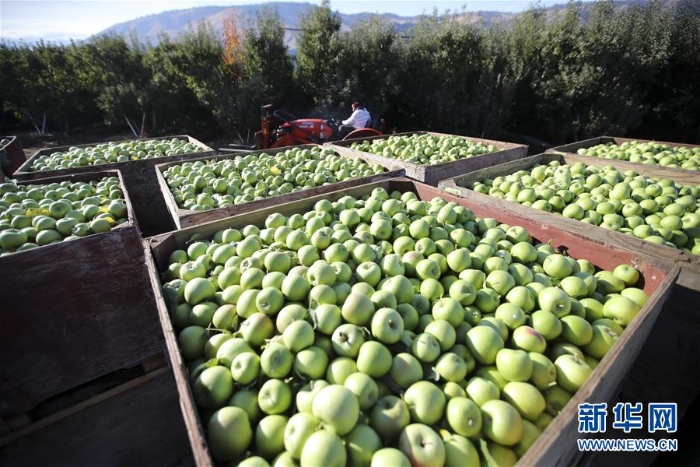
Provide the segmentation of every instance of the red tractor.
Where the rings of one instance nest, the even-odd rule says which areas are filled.
[[[268,104],[261,107],[261,131],[255,133],[254,147],[249,149],[265,149],[307,144],[321,144],[339,139],[338,129],[340,122],[331,119],[327,120],[317,118],[301,119],[283,110],[272,110],[272,106]],[[372,127],[355,130],[346,135],[343,140],[381,135],[382,133],[379,129]]]

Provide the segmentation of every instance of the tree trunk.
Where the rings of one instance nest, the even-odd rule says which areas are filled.
[[[145,133],[145,125],[146,117],[146,113],[145,110],[142,114],[142,119],[140,133],[140,137],[143,138],[147,136]]]
[[[24,110],[24,111],[37,132],[37,133],[41,135],[41,130],[37,125],[30,113],[28,111]]]
[[[132,132],[134,136],[134,137],[138,138],[138,134],[129,119],[125,114],[124,116],[126,121]]]

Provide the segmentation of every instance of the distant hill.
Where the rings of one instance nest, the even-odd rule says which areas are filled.
[[[176,39],[204,20],[211,25],[217,33],[221,33],[224,19],[228,18],[233,10],[236,17],[244,21],[253,21],[257,13],[265,7],[276,9],[282,22],[287,29],[285,41],[288,47],[293,51],[296,45],[295,37],[300,18],[307,13],[314,5],[309,3],[289,2],[272,2],[264,4],[233,6],[209,6],[178,10],[172,10],[146,16],[114,25],[95,35],[116,34],[127,37],[135,34],[140,42],[145,43],[157,44],[162,33],[172,39]],[[465,21],[482,21],[486,24],[496,21],[510,21],[516,15],[495,11],[484,11],[465,15]],[[393,14],[379,14],[381,18],[393,24],[398,32],[407,31],[419,21],[420,16],[406,17]],[[350,31],[359,23],[376,14],[370,13],[347,14],[337,13],[341,19],[341,30]],[[432,14],[432,10],[425,13]]]
[[[146,16],[114,25],[96,35],[116,34],[128,37],[134,35],[143,43],[158,44],[160,35],[165,34],[172,39],[176,39],[186,33],[188,28],[197,26],[200,22],[205,21],[212,25],[215,31],[220,34],[223,29],[223,22],[234,12],[235,16],[245,22],[254,21],[257,13],[264,7],[276,9],[286,29],[285,42],[293,54],[296,48],[296,34],[300,18],[315,6],[309,3],[293,2],[270,2],[265,4],[233,6],[207,6],[177,10],[172,10]],[[506,24],[519,14],[494,11],[465,12],[451,11],[462,15],[465,22],[471,23],[478,22],[488,25],[496,22]],[[418,23],[420,16],[405,17],[393,14],[378,14],[380,18],[393,24],[398,32],[406,32]],[[338,13],[341,20],[341,30],[350,31],[359,23],[376,14],[370,13],[348,14]],[[635,5],[648,3],[648,0],[627,0],[614,2],[620,8],[626,8]],[[566,7],[566,0],[562,0],[562,3],[548,8],[553,13]],[[681,2],[692,2],[698,0],[662,0],[662,4],[675,4]],[[585,7],[593,1],[583,1]],[[425,13],[432,14],[432,10]]]

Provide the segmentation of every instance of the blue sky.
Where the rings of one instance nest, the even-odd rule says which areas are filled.
[[[0,38],[10,40],[43,38],[48,41],[65,41],[69,39],[81,40],[101,31],[112,25],[140,17],[169,10],[215,5],[245,5],[268,2],[260,0],[172,0],[168,1],[150,0],[71,0],[0,0]],[[459,11],[465,5],[468,11],[491,10],[515,12],[523,11],[535,4],[536,0],[509,1],[501,0],[479,1],[465,1],[357,0],[331,0],[331,8],[342,13],[357,13],[361,12],[382,13],[393,13],[404,16],[411,16],[432,12],[435,7],[440,13],[446,10]],[[566,2],[566,0],[540,0],[538,4],[546,6]],[[320,4],[321,0],[296,0],[296,1]]]

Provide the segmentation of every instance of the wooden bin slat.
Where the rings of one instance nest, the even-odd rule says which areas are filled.
[[[162,352],[162,336],[155,311],[155,300],[145,264],[141,238],[134,223],[128,191],[124,190],[130,221],[109,232],[91,235],[81,239],[53,244],[0,258],[0,278],[2,301],[0,313],[0,400],[0,417],[16,415],[32,409],[44,400],[111,372],[138,364]],[[114,171],[108,171],[54,178],[50,181],[70,180],[87,181],[120,174]]]
[[[631,138],[626,138],[610,136],[601,136],[564,145],[557,146],[546,150],[545,153],[577,154],[578,149],[588,148],[602,144],[614,144],[619,145],[623,143],[636,141],[642,143],[648,143],[652,142],[679,147],[694,148],[699,146],[692,144]],[[601,158],[593,156],[579,156],[587,159],[599,159],[605,161],[613,162],[629,169],[635,170],[639,167],[659,167],[669,171],[669,175],[675,173],[679,176],[685,175],[699,177],[700,171],[691,170],[687,170],[679,168],[664,167],[659,165],[635,163],[628,161]]]
[[[521,158],[527,156],[528,146],[511,143],[457,135],[450,135],[432,132],[410,132],[408,133],[391,134],[326,143],[340,154],[349,157],[362,157],[379,164],[391,170],[402,168],[406,170],[406,176],[415,180],[436,186],[439,181],[468,171],[475,170]],[[450,162],[432,165],[421,165],[379,155],[350,148],[353,143],[383,139],[387,139],[392,136],[409,136],[416,134],[429,134],[435,136],[456,136],[470,141],[496,145],[499,151]]]
[[[167,367],[163,367],[71,408],[71,413],[20,438],[8,442],[0,437],[0,464],[9,467],[48,465],[57,466],[98,465],[102,466],[135,465],[164,466],[187,465],[193,463],[191,451],[187,441],[187,431],[179,408],[177,387],[171,372]]]
[[[144,236],[150,236],[166,232],[175,228],[160,190],[154,167],[165,162],[190,160],[215,154],[214,150],[188,135],[175,135],[157,138],[151,138],[141,141],[160,140],[167,140],[175,138],[184,139],[201,147],[202,151],[194,153],[157,158],[104,164],[49,171],[30,171],[30,167],[39,156],[69,149],[68,146],[37,151],[12,177],[18,180],[23,181],[45,179],[51,177],[108,170],[118,170],[122,173],[125,189],[130,192],[135,215],[139,222],[139,228]],[[97,143],[81,145],[75,147],[94,147]]]
[[[545,153],[465,174],[439,182],[440,189],[484,205],[495,211],[506,209],[517,211],[524,217],[528,217],[570,232],[653,257],[678,263],[682,268],[679,283],[692,289],[700,291],[700,256],[674,248],[645,241],[636,237],[583,222],[497,198],[467,189],[465,185],[486,179],[511,174],[521,170],[526,170],[536,165],[556,161],[570,165],[578,162],[597,167],[612,166],[621,171],[629,170],[618,161],[568,154]],[[700,176],[689,171],[673,171],[667,168],[650,165],[633,164],[635,172],[642,175],[659,178],[667,178],[686,185],[700,185]]]
[[[360,196],[382,186],[388,191],[412,191],[417,193],[419,198],[429,200],[437,196],[456,202],[470,209],[479,217],[493,217],[504,224],[525,226],[532,236],[542,241],[551,241],[555,247],[567,250],[571,256],[588,259],[601,268],[610,269],[621,263],[635,264],[644,277],[644,288],[651,297],[610,353],[603,358],[596,370],[551,427],[546,430],[521,461],[522,465],[552,465],[569,464],[580,455],[575,448],[577,433],[576,407],[579,402],[606,401],[613,397],[650,331],[679,273],[679,268],[671,263],[650,258],[597,241],[592,241],[562,230],[529,219],[511,210],[494,211],[489,208],[443,192],[434,187],[406,179],[393,179],[324,195],[323,199],[336,200],[345,195]],[[181,248],[195,232],[208,239],[217,231],[227,228],[237,228],[250,224],[261,225],[270,213],[279,212],[286,215],[311,209],[321,196],[280,205],[273,209],[262,210],[173,232],[148,239],[152,258],[147,255],[147,261],[151,262],[151,278],[158,300],[158,309],[168,349],[181,396],[183,410],[195,459],[198,465],[210,465],[212,460],[207,447],[203,427],[193,400],[185,365],[181,357],[168,310],[162,295],[158,271],[165,270],[170,253],[175,249]]]
[[[405,175],[405,169],[399,169],[378,174],[339,182],[331,184],[293,192],[286,194],[238,204],[228,207],[214,209],[206,211],[194,211],[180,208],[168,186],[163,173],[171,167],[182,164],[182,161],[156,165],[156,174],[161,191],[169,212],[177,229],[198,225],[223,218],[246,213],[254,210],[263,209],[325,193]],[[224,154],[210,157],[201,158],[197,160],[218,160],[233,159],[237,157],[265,153],[272,155],[290,149],[285,147],[277,149],[239,155]],[[322,147],[317,145],[302,145],[297,148]]]
[[[193,457],[197,466],[212,466],[213,462],[204,433],[202,422],[195,404],[186,365],[180,353],[177,337],[167,307],[159,277],[158,269],[150,252],[150,239],[143,240],[146,263],[149,270],[151,283],[156,299],[158,314],[165,339],[165,344],[169,362],[172,369],[179,396],[180,405]]]
[[[26,161],[26,156],[24,151],[21,146],[20,142],[16,136],[0,136],[0,139],[6,139],[10,141],[0,149],[0,181],[4,180],[3,173],[6,173],[7,176],[12,176]]]

